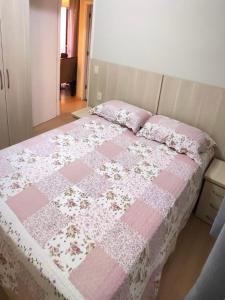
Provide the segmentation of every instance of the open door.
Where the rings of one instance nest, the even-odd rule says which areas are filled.
[[[85,80],[84,89],[84,98],[87,99],[88,80],[89,76],[90,58],[90,56],[91,40],[92,26],[92,22],[93,8],[93,4],[91,4],[87,6],[87,28],[86,45],[86,51],[85,68],[85,77],[84,82]]]

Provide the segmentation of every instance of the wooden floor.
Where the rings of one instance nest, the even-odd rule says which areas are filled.
[[[183,300],[184,297],[193,285],[201,271],[202,268],[205,262],[214,243],[214,239],[209,235],[210,227],[209,225],[203,222],[194,216],[192,216],[184,229],[179,236],[175,251],[170,257],[166,264],[164,268],[160,285],[160,288],[157,300]]]
[[[210,226],[197,219],[196,217],[192,216],[184,229],[181,233],[175,250],[169,259],[164,269],[161,282],[158,296],[156,300],[183,300],[187,292],[192,286],[198,276],[207,257],[213,245],[213,239],[209,235]],[[9,300],[3,293],[0,288],[0,300]]]
[[[61,97],[60,106],[61,114],[58,116],[52,119],[33,128],[33,136],[38,135],[46,131],[53,129],[70,122],[74,121],[74,119],[71,114],[71,112],[73,112],[83,108],[87,106],[87,102],[75,96],[74,97],[70,96],[70,91],[67,89],[61,91]]]

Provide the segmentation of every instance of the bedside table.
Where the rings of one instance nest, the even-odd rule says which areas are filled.
[[[209,224],[212,224],[217,214],[219,208],[222,201],[225,196],[225,162],[217,159],[214,159],[210,165],[207,171],[204,176],[205,180],[203,188],[197,208],[196,212],[196,216]]]
[[[75,118],[79,119],[85,117],[87,117],[89,115],[89,111],[91,108],[92,107],[88,107],[81,109],[72,113],[72,116]]]

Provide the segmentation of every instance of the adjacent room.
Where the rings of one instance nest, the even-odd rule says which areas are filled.
[[[0,300],[225,300],[225,46],[225,1],[221,0],[139,0],[0,0]]]

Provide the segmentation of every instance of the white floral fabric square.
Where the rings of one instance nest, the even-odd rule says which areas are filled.
[[[85,214],[86,211],[91,205],[94,201],[94,199],[90,197],[84,192],[74,185],[61,194],[57,197],[52,200],[52,202],[56,208],[60,210],[64,215],[71,217],[76,217]]]
[[[24,177],[21,173],[17,172],[16,172],[9,175],[0,178],[0,200],[2,201],[6,201],[8,197],[12,197],[21,192],[26,188],[31,185],[31,180],[26,177]]]
[[[112,215],[119,219],[135,201],[135,199],[129,194],[123,190],[123,189],[116,186],[117,187],[113,187],[105,192],[102,197],[101,197],[97,199],[97,203],[102,207],[110,211]]]
[[[58,268],[68,277],[71,271],[79,266],[86,257],[91,250],[95,247],[95,242],[81,231],[77,225],[73,223],[69,223],[69,224],[50,240],[45,244],[45,250],[49,256],[53,261]]]
[[[126,176],[126,173],[123,167],[123,166],[118,163],[114,161],[110,161],[105,163],[96,170],[96,172],[107,177],[109,179],[113,181],[118,181],[125,176]]]

